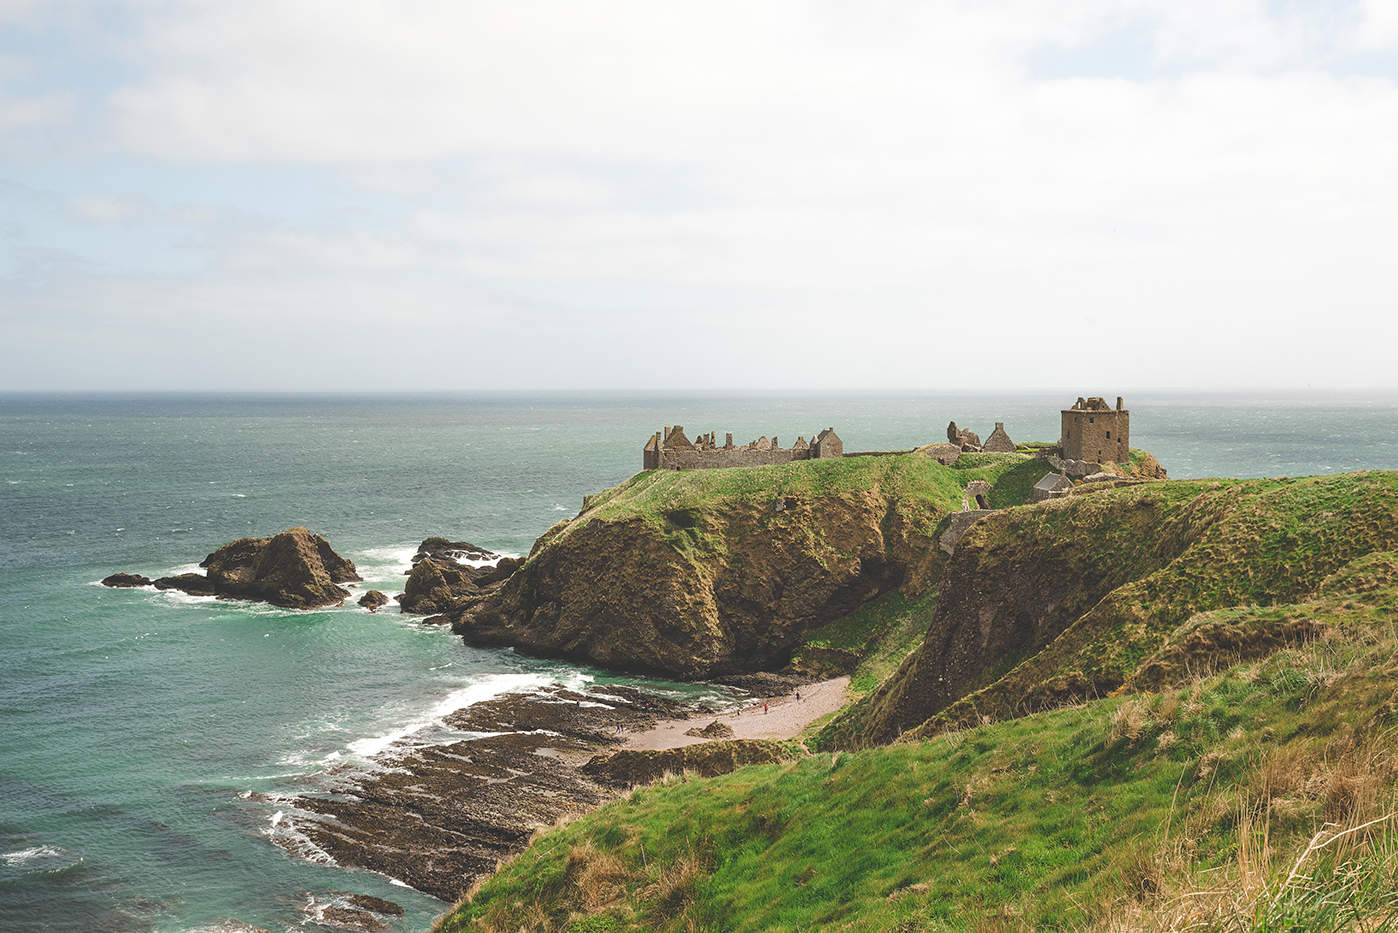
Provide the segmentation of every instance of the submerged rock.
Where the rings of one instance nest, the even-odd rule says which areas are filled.
[[[404,909],[398,904],[375,896],[360,894],[351,894],[348,899],[354,906],[383,915],[400,917],[404,916]]]
[[[494,872],[501,861],[524,849],[537,829],[553,825],[561,817],[582,813],[610,799],[615,793],[574,766],[617,741],[620,731],[648,728],[662,715],[671,719],[686,712],[676,704],[629,687],[594,688],[584,694],[556,688],[537,694],[505,694],[454,713],[446,720],[451,728],[485,735],[447,745],[394,750],[391,768],[370,772],[346,771],[336,779],[331,796],[300,797],[288,821],[341,865],[379,871],[447,902],[458,900],[479,879]],[[384,915],[391,912],[366,902],[352,901],[354,906]],[[277,842],[294,850],[295,843]]]
[[[147,586],[153,583],[151,579],[142,575],[123,573],[116,573],[105,578],[100,582],[103,586],[119,588],[130,588]]]

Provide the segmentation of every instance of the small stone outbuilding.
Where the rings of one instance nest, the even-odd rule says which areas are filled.
[[[1057,473],[1048,473],[1031,489],[1031,502],[1039,502],[1058,497],[1074,487],[1072,480],[1065,475]]]

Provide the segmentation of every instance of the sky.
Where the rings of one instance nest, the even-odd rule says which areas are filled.
[[[324,0],[0,0],[0,390],[298,391],[1051,388],[1111,396],[1131,388],[1364,388],[1398,386],[1392,351],[1398,344],[1398,1],[1097,0],[925,2]]]

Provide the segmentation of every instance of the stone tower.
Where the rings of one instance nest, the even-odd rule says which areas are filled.
[[[1116,462],[1123,463],[1129,460],[1129,411],[1124,408],[1122,397],[1117,397],[1116,408],[1112,410],[1102,397],[1079,398],[1070,410],[1061,410],[1061,431],[1060,444],[1063,458],[1098,463]]]

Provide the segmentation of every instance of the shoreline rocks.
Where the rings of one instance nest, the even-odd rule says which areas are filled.
[[[430,537],[419,545],[418,553],[412,558],[413,566],[409,571],[404,593],[397,597],[402,613],[435,616],[456,610],[469,598],[478,596],[510,577],[524,561],[516,558],[505,558],[467,542],[452,542],[442,537]],[[492,561],[496,562],[494,566],[477,567],[461,561]]]
[[[342,865],[381,872],[450,903],[460,898],[477,880],[494,872],[499,862],[526,847],[535,830],[553,826],[558,818],[590,810],[616,797],[618,780],[630,780],[650,766],[624,758],[615,765],[589,764],[599,758],[609,762],[621,732],[646,729],[659,719],[676,719],[713,710],[697,709],[625,685],[595,686],[585,694],[557,687],[534,694],[505,694],[460,710],[445,719],[450,727],[482,737],[404,751],[384,761],[386,769],[368,773],[347,769],[333,776],[322,794],[300,796],[289,819],[293,828]],[[688,757],[710,769],[769,758],[774,752],[731,749],[719,752],[698,751],[712,745],[778,744],[726,742],[689,746]],[[294,840],[277,841],[295,853]]]

